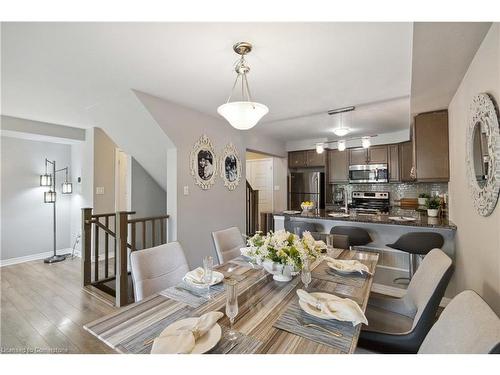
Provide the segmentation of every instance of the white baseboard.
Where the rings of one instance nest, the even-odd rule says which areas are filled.
[[[53,255],[53,251],[47,251],[49,252],[44,252],[25,256],[0,260],[0,267],[2,267],[21,263],[48,258]],[[56,250],[56,254],[60,255],[69,253],[73,252],[71,248],[65,248]],[[79,252],[75,251],[75,255],[79,257]]]

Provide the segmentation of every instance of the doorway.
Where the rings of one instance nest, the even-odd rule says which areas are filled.
[[[116,147],[115,152],[115,211],[131,211],[131,160],[130,156],[120,149]]]

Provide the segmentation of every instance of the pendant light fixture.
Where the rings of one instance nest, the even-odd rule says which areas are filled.
[[[322,143],[317,143],[316,146],[316,151],[318,154],[322,154],[324,151],[324,144]]]
[[[350,128],[344,125],[343,117],[343,113],[348,112],[354,111],[355,107],[353,105],[349,107],[340,108],[326,112],[330,115],[340,115],[339,126],[338,128],[333,129],[333,133],[339,137],[343,137],[352,131],[351,130]]]
[[[68,181],[68,168],[66,168],[66,171],[65,182],[62,183],[62,189],[61,187],[62,194],[71,194],[72,192],[72,183]]]
[[[338,143],[338,150],[341,151],[345,151],[346,147],[346,141],[344,140],[339,140]]]
[[[367,137],[362,137],[361,141],[363,149],[364,148],[369,148],[371,144],[371,141],[369,136],[365,136]]]
[[[246,130],[254,127],[263,116],[267,114],[269,110],[267,106],[253,101],[250,92],[247,76],[250,70],[245,60],[245,55],[251,52],[252,48],[251,44],[247,42],[239,42],[234,45],[233,49],[237,54],[241,56],[236,64],[235,69],[237,75],[230,95],[226,103],[218,107],[217,112],[228,121],[230,125],[239,130]],[[241,81],[242,100],[230,102],[231,98],[239,80]]]

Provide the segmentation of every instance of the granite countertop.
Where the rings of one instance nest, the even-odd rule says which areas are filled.
[[[431,218],[426,215],[416,215],[418,218],[414,221],[398,221],[390,220],[388,216],[394,216],[390,214],[370,215],[364,215],[357,213],[351,213],[349,217],[332,217],[327,214],[334,211],[319,210],[315,210],[309,213],[288,214],[281,212],[272,213],[276,216],[296,217],[297,218],[319,219],[340,221],[369,223],[380,224],[385,224],[406,226],[421,227],[437,228],[453,230],[457,230],[457,226],[446,218]],[[394,215],[399,217],[399,213]]]

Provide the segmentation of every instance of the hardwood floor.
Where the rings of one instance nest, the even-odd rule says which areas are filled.
[[[0,268],[1,300],[0,341],[0,348],[2,353],[112,353],[111,349],[83,329],[83,325],[112,312],[114,308],[83,290],[80,284],[80,258],[74,258],[55,264],[49,265],[40,260]]]

